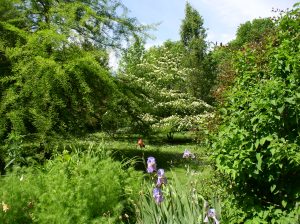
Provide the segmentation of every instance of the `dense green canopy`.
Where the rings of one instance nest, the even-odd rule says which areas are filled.
[[[108,49],[120,48],[123,42],[138,35],[142,35],[144,27],[138,25],[135,19],[126,17],[126,8],[118,1],[93,1],[79,0],[69,1],[47,0],[28,0],[24,1],[4,0],[1,4],[0,31],[0,63],[1,67],[0,80],[1,101],[0,110],[0,139],[6,138],[12,132],[24,135],[31,134],[37,134],[43,138],[50,133],[75,132],[81,132],[90,127],[100,127],[99,122],[110,98],[115,92],[116,87],[110,74],[110,69],[108,65]]]
[[[299,120],[300,90],[299,86],[300,36],[300,10],[299,6],[284,14],[273,24],[274,32],[259,30],[267,35],[260,34],[260,39],[252,38],[245,40],[241,47],[236,50],[236,45],[228,46],[220,50],[228,53],[225,61],[230,61],[231,69],[226,69],[228,77],[235,76],[230,83],[220,81],[220,89],[224,89],[219,111],[219,128],[214,136],[212,145],[217,168],[228,178],[228,188],[233,192],[238,209],[235,213],[236,217],[232,214],[232,222],[243,222],[247,220],[253,223],[269,223],[276,222],[280,219],[279,223],[292,223],[296,221],[297,206],[299,202],[300,144],[299,140],[300,129]],[[270,20],[261,20],[262,24]],[[243,38],[238,36],[237,42]],[[252,24],[258,24],[257,20]],[[246,23],[245,27],[252,23]],[[287,218],[288,214],[291,219]]]

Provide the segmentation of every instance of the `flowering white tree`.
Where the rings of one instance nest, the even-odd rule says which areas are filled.
[[[170,134],[180,131],[183,131],[198,127],[203,122],[202,115],[212,111],[212,107],[203,101],[195,98],[188,91],[187,77],[192,70],[183,66],[183,56],[182,45],[177,42],[169,42],[160,47],[153,47],[146,51],[139,57],[139,63],[134,65],[130,64],[130,69],[126,69],[126,62],[124,68],[118,77],[124,83],[128,86],[139,100],[139,104],[143,112],[139,115],[139,119],[146,124],[158,131],[164,131]]]

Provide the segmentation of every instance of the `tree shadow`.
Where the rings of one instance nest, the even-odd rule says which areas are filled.
[[[182,153],[159,151],[161,150],[154,150],[134,149],[111,149],[113,153],[112,154],[113,158],[119,161],[127,161],[134,158],[134,166],[136,170],[146,171],[147,165],[147,158],[151,156],[155,158],[157,165],[157,169],[162,168],[166,170],[169,170],[173,168],[184,168],[188,165],[192,169],[199,169],[199,167],[208,165],[208,163],[205,159],[197,157],[197,154],[195,159],[188,159],[182,158],[183,154]]]
[[[179,145],[190,144],[195,144],[195,142],[194,137],[190,134],[180,133],[176,133],[172,139],[169,139],[166,134],[155,134],[147,136],[143,136],[138,134],[116,134],[112,137],[113,136],[105,135],[101,136],[101,139],[105,141],[111,141],[111,140],[123,142],[137,142],[138,139],[141,138],[146,142],[149,144],[156,146],[160,146],[168,144],[169,145],[176,145],[181,144]],[[99,137],[95,135],[91,135],[90,134],[89,139],[93,141],[99,141]]]

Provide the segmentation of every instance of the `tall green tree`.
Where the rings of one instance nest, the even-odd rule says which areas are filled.
[[[193,41],[197,40],[199,41],[203,40],[203,43],[201,47],[203,47],[203,50],[198,54],[202,54],[203,57],[206,49],[205,39],[206,37],[206,31],[204,27],[203,28],[204,22],[204,21],[202,17],[198,12],[199,11],[195,10],[187,1],[185,8],[185,17],[183,21],[182,22],[180,33],[181,37],[181,40],[183,44],[186,48],[191,49],[192,47]]]
[[[52,133],[73,132],[81,132],[98,125],[105,111],[110,98],[115,92],[115,85],[108,66],[108,56],[107,49],[122,47],[122,42],[138,35],[142,35],[144,27],[139,25],[135,19],[127,17],[125,8],[120,1],[93,0],[76,0],[72,1],[48,0],[5,0],[5,4],[1,5],[0,10],[5,13],[0,15],[0,63],[1,67],[0,84],[1,89],[0,112],[0,138],[5,139],[12,133],[26,135],[35,134],[43,138]]]
[[[132,131],[136,133],[146,133],[149,131],[149,127],[138,118],[142,112],[147,105],[143,103],[143,95],[144,93],[141,87],[137,85],[133,85],[129,79],[127,79],[125,74],[135,74],[137,77],[142,75],[142,71],[138,67],[139,64],[141,64],[146,51],[144,45],[144,41],[140,38],[135,37],[134,41],[130,47],[125,51],[124,51],[119,64],[119,69],[117,72],[117,77],[116,81],[118,88],[118,94],[116,94],[110,102],[108,109],[104,115],[102,121],[102,128],[107,132],[113,134],[123,129],[127,131]]]
[[[185,59],[184,57],[186,67],[193,68],[193,72],[188,76],[189,89],[192,95],[209,103],[213,103],[212,102],[211,90],[214,84],[215,76],[215,72],[214,63],[212,59],[208,53],[208,44],[205,39],[206,39],[206,30],[203,25],[204,25],[204,21],[201,15],[187,2],[185,9],[185,17],[182,23],[180,31],[181,41],[185,48]]]

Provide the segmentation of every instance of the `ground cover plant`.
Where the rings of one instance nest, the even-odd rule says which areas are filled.
[[[0,193],[2,202],[3,210],[0,215],[1,223],[111,223],[122,222],[122,216],[126,213],[130,214],[134,210],[130,208],[132,200],[136,200],[141,184],[142,178],[142,174],[129,167],[125,170],[124,165],[120,162],[113,161],[101,147],[91,147],[87,150],[83,152],[78,146],[75,153],[70,153],[66,151],[58,155],[52,160],[47,162],[42,166],[28,168],[14,167],[6,176],[1,178],[1,184]]]

